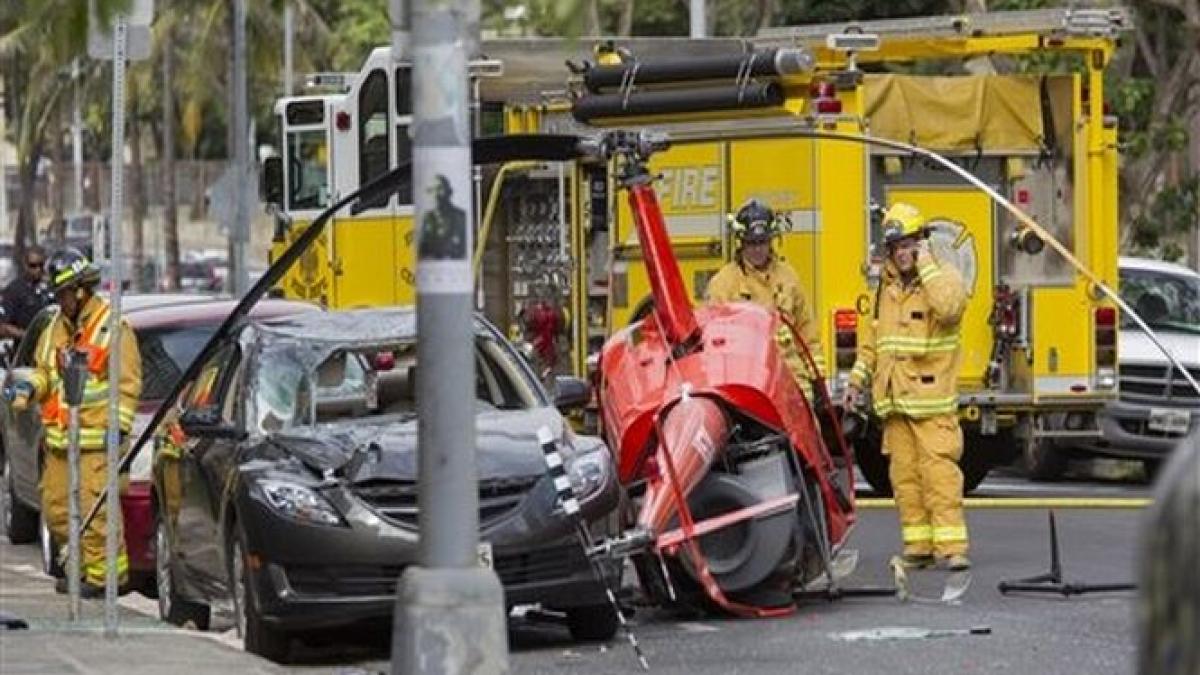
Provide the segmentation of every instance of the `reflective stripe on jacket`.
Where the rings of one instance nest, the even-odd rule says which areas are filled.
[[[817,328],[795,272],[780,256],[774,256],[765,271],[749,268],[736,261],[725,264],[708,282],[705,292],[706,302],[713,303],[747,301],[780,311],[796,328],[807,344],[818,369],[818,374],[824,376],[825,366]],[[795,372],[812,380],[814,376],[806,362],[801,365],[789,364]],[[786,335],[790,342],[790,330]]]
[[[111,345],[108,324],[110,312],[108,301],[93,295],[80,311],[78,329],[59,311],[41,334],[35,354],[34,372],[30,379],[35,388],[35,397],[41,404],[46,446],[59,449],[67,447],[69,414],[62,377],[68,349],[72,347],[87,353],[88,376],[85,383],[80,413],[80,448],[86,450],[104,449],[108,416],[109,376],[108,361]],[[122,320],[120,346],[122,356],[118,408],[120,432],[128,433],[132,426],[142,386],[141,362],[135,335],[127,323]]]
[[[851,377],[851,383],[863,390],[870,384],[876,414],[883,418],[893,413],[918,418],[956,412],[958,403],[957,378],[960,359],[959,328],[967,297],[961,276],[953,265],[940,262],[927,253],[921,253],[917,277],[906,285],[891,262],[886,263],[875,319],[866,324]]]

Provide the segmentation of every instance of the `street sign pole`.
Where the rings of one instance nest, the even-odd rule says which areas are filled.
[[[705,38],[707,27],[706,4],[707,0],[690,0],[689,9],[689,34],[692,39]]]
[[[233,294],[240,297],[248,290],[248,274],[246,264],[246,249],[249,238],[249,200],[247,180],[249,165],[249,122],[247,93],[246,46],[246,0],[234,0],[234,107],[232,118],[234,129],[234,172],[236,176],[233,225],[230,229],[232,247],[229,273]]]
[[[477,15],[478,0],[417,0],[412,12],[413,109],[413,179],[418,240],[417,273],[417,378],[420,532],[419,565],[407,567],[398,584],[393,638],[392,671],[394,675],[472,674],[485,675],[507,672],[507,630],[502,588],[494,571],[480,565],[474,406],[474,356],[471,133],[467,67],[470,17]],[[393,35],[398,37],[404,20],[404,3],[392,1]]]
[[[125,116],[125,83],[127,19],[124,15],[116,15],[112,32],[113,54],[113,80],[112,169],[109,274],[111,297],[108,331],[114,348],[110,349],[108,366],[109,402],[106,444],[107,454],[107,500],[105,508],[106,536],[106,559],[104,631],[106,637],[116,637],[118,626],[117,598],[119,581],[117,563],[119,544],[122,535],[118,480],[118,465],[120,452],[119,417],[119,387],[122,356],[120,330],[123,271],[123,252],[121,243],[123,226],[123,160]]]

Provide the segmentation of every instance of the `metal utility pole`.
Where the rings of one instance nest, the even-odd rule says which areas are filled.
[[[702,38],[706,37],[706,25],[707,21],[706,12],[706,0],[690,0],[689,29],[689,34],[692,39]]]
[[[111,283],[108,333],[119,348],[124,255],[121,242],[123,226],[123,153],[125,141],[125,79],[127,35],[128,24],[126,15],[117,15],[114,19],[112,35],[113,53],[113,84],[112,167],[109,278]],[[106,637],[115,637],[118,629],[117,597],[119,580],[117,566],[119,539],[122,535],[118,479],[118,467],[120,451],[119,398],[117,385],[120,381],[122,349],[111,349],[108,360],[108,379],[110,386],[106,440],[107,457],[106,548],[106,566],[104,630]]]
[[[248,289],[248,274],[246,266],[246,249],[249,239],[249,197],[247,192],[249,172],[249,136],[246,59],[246,0],[234,0],[233,70],[234,80],[232,84],[234,92],[233,109],[231,119],[234,127],[233,140],[233,170],[237,179],[234,184],[235,201],[233,222],[230,229],[231,253],[229,276],[232,283],[232,291],[235,296],[242,296]]]
[[[389,13],[391,24],[391,52],[393,63],[398,64],[410,58],[411,44],[411,20],[407,0],[389,0]]]
[[[485,675],[507,672],[507,631],[502,588],[494,571],[480,565],[474,406],[472,227],[471,136],[467,46],[475,41],[465,32],[480,0],[416,0],[412,13],[413,105],[413,179],[418,242],[417,267],[417,316],[419,376],[417,380],[420,530],[419,565],[407,568],[398,583],[391,670],[394,675],[472,674]],[[391,1],[394,40],[407,27],[404,2]]]
[[[294,95],[294,54],[293,50],[295,29],[294,22],[294,6],[290,0],[285,4],[284,13],[284,95],[289,97]]]

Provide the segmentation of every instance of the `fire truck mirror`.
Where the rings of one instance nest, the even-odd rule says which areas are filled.
[[[281,157],[270,157],[264,160],[260,182],[260,195],[265,203],[282,206],[283,198],[283,166]]]

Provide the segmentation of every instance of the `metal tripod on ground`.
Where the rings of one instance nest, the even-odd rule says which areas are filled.
[[[1048,511],[1051,551],[1051,564],[1049,572],[1031,577],[1014,580],[1003,580],[998,585],[998,589],[1002,595],[1013,592],[1048,593],[1059,594],[1065,597],[1097,592],[1113,592],[1135,590],[1137,585],[1130,583],[1106,583],[1098,584],[1064,581],[1054,511]]]

